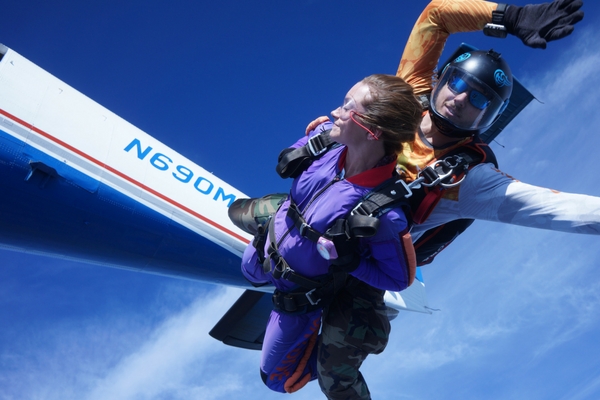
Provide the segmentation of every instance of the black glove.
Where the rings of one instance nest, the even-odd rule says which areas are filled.
[[[337,267],[337,270],[341,270],[347,272],[352,272],[357,268],[360,262],[360,257],[358,254],[358,239],[352,235],[351,236],[348,220],[343,218],[334,221],[333,225],[326,232],[325,237],[334,245],[337,256],[334,258],[324,257],[330,260],[332,266]],[[332,257],[333,257],[331,250],[324,250]],[[325,249],[329,248],[329,244],[323,244]]]
[[[350,239],[342,236],[338,236],[332,239],[335,246],[338,257],[331,260],[331,264],[346,272],[351,272],[357,269],[360,263],[360,257],[357,252],[358,248],[358,241],[355,237]]]
[[[554,2],[532,5],[521,6],[509,5],[505,12],[504,18],[504,22],[507,32],[521,39],[524,44],[533,48],[546,48],[547,42],[560,39],[569,35],[574,29],[573,25],[582,20],[584,15],[583,11],[579,10],[584,3],[580,0],[555,0]]]

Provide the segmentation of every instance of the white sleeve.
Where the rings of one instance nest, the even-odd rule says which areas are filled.
[[[470,170],[465,181],[461,184],[458,201],[455,205],[461,218],[469,218],[500,222],[536,228],[576,233],[591,234],[600,234],[600,198],[587,195],[564,193],[520,182],[498,170],[491,164],[481,164]]]

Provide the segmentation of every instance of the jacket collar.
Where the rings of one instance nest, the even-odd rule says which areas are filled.
[[[346,179],[349,182],[355,185],[364,187],[373,188],[378,186],[390,178],[391,178],[396,166],[397,155],[395,155],[382,159],[383,165],[381,162],[375,167]],[[338,160],[338,171],[342,171],[344,166],[347,153],[347,148],[344,148]]]

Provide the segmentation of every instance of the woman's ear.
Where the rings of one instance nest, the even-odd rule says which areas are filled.
[[[370,132],[374,133],[373,134],[372,136],[368,131],[367,134],[367,140],[379,140],[382,134],[382,130],[380,129],[376,129]]]

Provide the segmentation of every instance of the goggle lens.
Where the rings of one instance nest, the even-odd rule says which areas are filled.
[[[485,96],[482,92],[472,88],[462,77],[456,75],[451,77],[448,83],[448,86],[454,93],[459,94],[469,90],[469,101],[471,105],[480,110],[482,110],[489,106],[491,100]]]

